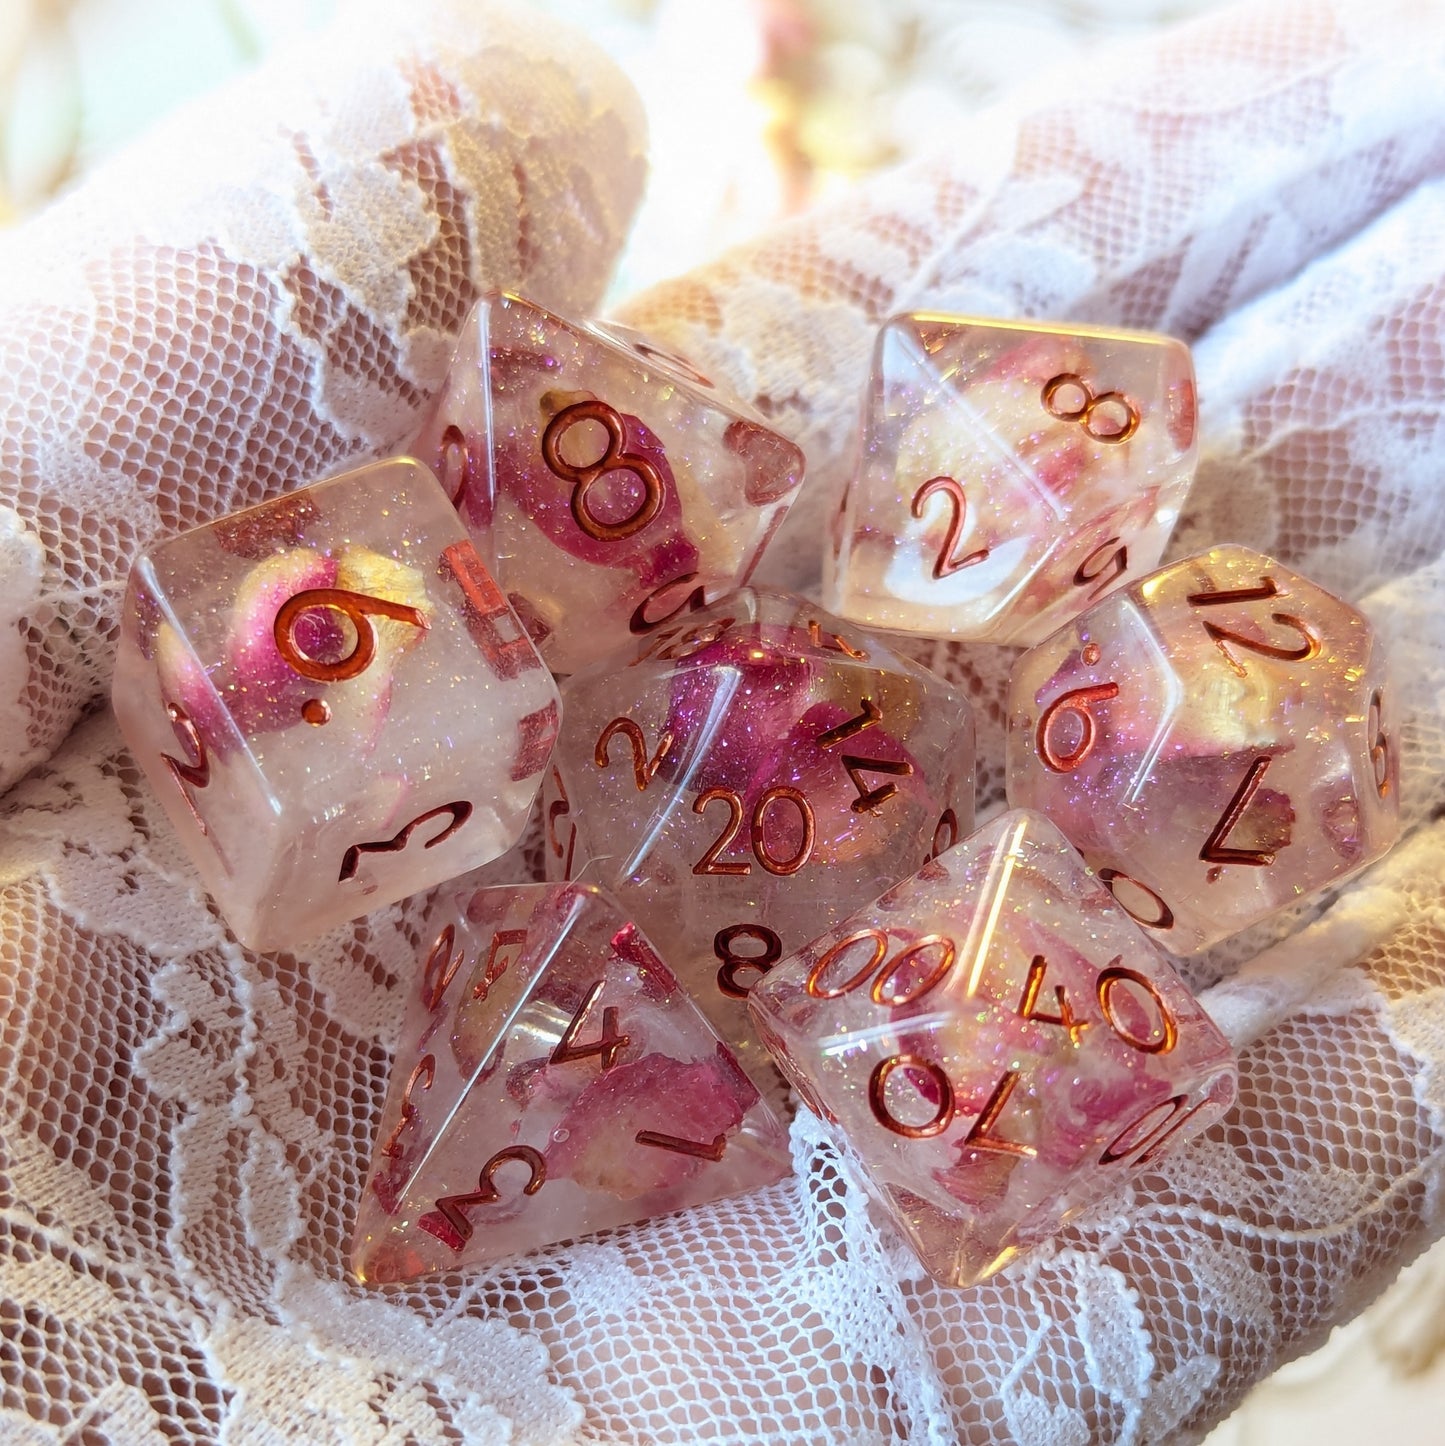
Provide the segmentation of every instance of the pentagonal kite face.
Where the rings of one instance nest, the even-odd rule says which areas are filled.
[[[626,667],[614,662],[569,680],[564,691],[564,732],[544,793],[549,871],[599,882],[616,892],[747,1062],[759,1057],[741,1006],[747,990],[785,951],[799,947],[863,898],[874,896],[968,831],[972,821],[973,725],[966,699],[873,636],[840,623],[801,599],[742,591],[654,636]]]
[[[569,673],[643,635],[695,593],[717,595],[743,582],[802,481],[803,454],[742,402],[687,365],[623,326],[572,324],[515,296],[484,297],[465,329],[445,387],[415,446],[447,479],[462,518],[554,672]]]
[[[1150,334],[918,315],[894,317],[879,333],[868,395],[861,465],[841,512],[825,597],[837,613],[871,626],[1000,642],[1035,643],[1118,585],[1155,567],[1192,480],[1196,457],[1193,372],[1187,348],[1175,340]]]
[[[1381,856],[1398,835],[1398,776],[1384,659],[1365,619],[1351,607],[1268,558],[1232,545],[1175,564],[1101,604],[1018,660],[1010,690],[1009,793],[1011,803],[1047,812],[1139,921],[1175,952],[1193,953]]]
[[[790,1164],[785,1132],[736,1061],[641,933],[601,891],[580,884],[450,891],[432,914],[436,933],[418,975],[356,1230],[352,1267],[362,1280],[389,1281],[485,1263],[553,1242],[756,1188],[782,1177]]]
[[[1235,1096],[1232,1050],[1160,953],[1125,915],[1047,818],[1017,811],[981,830],[775,968],[752,993],[749,1008],[784,1071],[810,1105],[842,1127],[879,1195],[932,1273],[949,1284],[969,1285],[992,1273],[1171,1145],[1218,1119]]]

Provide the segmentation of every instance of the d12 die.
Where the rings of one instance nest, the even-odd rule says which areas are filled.
[[[375,1160],[358,1215],[352,1269],[361,1280],[382,1282],[483,1263],[571,1237],[750,1190],[782,1178],[790,1164],[785,1131],[743,1071],[634,924],[598,889],[576,884],[451,891],[433,915],[438,931],[409,1004],[404,1047],[397,1060]]]
[[[1010,643],[1035,643],[1122,581],[1156,566],[1192,480],[1196,460],[1194,379],[1188,348],[1169,338],[1150,334],[918,314],[895,317],[879,333],[867,397],[861,465],[839,516],[824,599],[842,616],[883,628]]]
[[[681,608],[744,582],[802,480],[803,455],[737,398],[625,327],[571,324],[518,297],[485,297],[470,317],[443,392],[415,447],[421,456],[434,461],[475,541],[556,673],[568,673],[652,630]]]
[[[489,577],[436,480],[414,460],[396,459],[368,466],[167,541],[138,559],[130,579],[112,695],[121,728],[237,937],[255,949],[281,947],[487,862],[510,847],[524,827],[560,722],[556,688],[520,624]]]
[[[658,634],[631,656],[574,676],[565,686],[563,734],[544,789],[545,851],[550,875],[593,878],[614,891],[662,950],[747,1065],[762,1062],[742,1005],[748,988],[771,964],[968,832],[972,818],[974,744],[971,708],[960,693],[877,638],[840,623],[800,598],[744,590]]]
[[[748,1006],[785,1073],[815,1110],[839,1125],[868,1172],[871,1184],[930,1273],[949,1285],[971,1285],[1003,1267],[1137,1170],[1220,1117],[1234,1099],[1238,1082],[1231,1049],[1163,957],[1119,908],[1047,819],[1017,811],[1006,814],[770,972],[751,993]]]
[[[1265,556],[1228,545],[1172,565],[1100,604],[1017,660],[1009,686],[1008,794],[1012,804],[1047,812],[1135,918],[1176,954],[1195,952],[1371,862],[1387,850],[1399,833],[1398,776],[1385,659],[1367,621],[1348,605]]]

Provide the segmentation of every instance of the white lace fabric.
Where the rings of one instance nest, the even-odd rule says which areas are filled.
[[[152,143],[151,156],[207,153],[204,181],[132,162],[5,243],[0,412],[0,744],[13,785],[0,804],[0,1439],[9,1442],[727,1443],[1182,1442],[1197,1439],[1251,1384],[1353,1313],[1441,1229],[1445,1128],[1445,507],[1440,488],[1445,291],[1445,17],[1438,6],[1293,2],[1250,6],[1080,66],[978,120],[942,152],[642,298],[626,312],[708,370],[729,377],[809,452],[809,498],[774,571],[806,583],[814,534],[844,472],[871,329],[899,306],[1151,325],[1195,340],[1205,457],[1175,553],[1223,539],[1249,541],[1361,603],[1392,644],[1407,838],[1369,875],[1188,965],[1190,977],[1242,1050],[1243,1098],[1230,1120],[993,1283],[959,1293],[932,1284],[870,1210],[846,1151],[805,1111],[794,1120],[795,1177],[763,1192],[546,1251],[497,1270],[369,1291],[346,1280],[346,1248],[423,931],[424,899],[386,910],[288,954],[255,957],[229,939],[105,714],[60,737],[107,677],[117,584],[136,546],[398,440],[439,375],[466,297],[497,280],[579,313],[598,295],[638,187],[636,111],[590,56],[567,58],[555,33],[492,13],[466,43],[443,43],[462,6],[391,52],[333,49],[324,80],[298,60],[278,93],[245,89],[211,105],[286,118],[229,158],[193,116]],[[978,712],[982,811],[1000,806],[1005,650],[924,643],[918,651],[968,687]]]

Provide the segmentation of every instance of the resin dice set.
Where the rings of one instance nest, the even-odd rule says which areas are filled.
[[[983,1279],[1228,1110],[1237,1085],[1230,1049],[1160,952],[1191,953],[1370,863],[1400,829],[1391,693],[1379,647],[1361,615],[1271,559],[1231,545],[1153,572],[1194,470],[1196,406],[1187,351],[1165,337],[915,315],[883,327],[865,405],[861,464],[838,513],[826,588],[833,610],[745,585],[802,479],[802,454],[694,368],[623,328],[574,325],[503,295],[478,304],[446,385],[408,458],[373,464],[164,543],[136,563],[125,604],[114,699],[125,735],[240,940],[274,949],[475,868],[514,846],[539,796],[547,885],[450,885],[433,906],[353,1248],[355,1275],[378,1283],[467,1266],[765,1185],[787,1173],[787,1134],[766,1102],[774,1060],[805,1101],[842,1131],[878,1197],[934,1276],[957,1286]],[[974,730],[967,699],[871,629],[1035,644],[1016,664],[1009,697],[1008,814],[973,833]]]

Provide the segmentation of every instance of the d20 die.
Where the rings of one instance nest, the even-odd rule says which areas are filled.
[[[1263,554],[1227,545],[1175,564],[1109,598],[1017,660],[1009,686],[1008,791],[1010,803],[1047,812],[1135,918],[1175,953],[1193,953],[1369,863],[1387,850],[1399,833],[1398,770],[1385,658],[1363,615]]]
[[[122,730],[237,937],[255,949],[281,947],[470,869],[503,853],[522,832],[559,724],[558,694],[535,649],[484,568],[436,480],[416,461],[395,459],[359,469],[161,543],[137,561],[128,587],[112,695]]]
[[[1180,342],[1153,334],[918,314],[895,317],[879,333],[867,395],[861,463],[839,515],[824,597],[844,617],[888,629],[1010,643],[1035,643],[1127,578],[1155,567],[1190,486],[1196,462],[1194,378],[1188,349]]]
[[[784,1072],[811,1106],[840,1127],[867,1171],[871,1184],[931,1275],[960,1287],[984,1279],[1053,1233],[1084,1207],[1223,1114],[1236,1094],[1237,1076],[1230,1047],[1161,955],[1122,911],[1047,819],[1018,811],[1003,816],[770,972],[750,994],[749,1008]]]
[[[680,609],[745,582],[802,480],[803,454],[737,398],[626,327],[573,324],[515,296],[497,295],[479,301],[465,328],[447,383],[415,446],[420,455],[436,464],[480,550],[556,673],[570,672],[658,627]]]
[[[662,632],[626,656],[575,676],[565,685],[563,734],[544,790],[545,852],[550,875],[587,876],[612,890],[658,945],[748,1067],[765,1063],[742,1008],[747,989],[771,964],[968,832],[972,821],[974,733],[970,706],[959,692],[874,637],[840,623],[801,598],[744,590]]]
[[[598,889],[576,884],[450,890],[433,915],[438,931],[412,993],[373,1166],[358,1214],[352,1262],[360,1280],[382,1282],[484,1263],[568,1238],[750,1190],[782,1178],[791,1165],[785,1131],[743,1071],[635,925]]]

